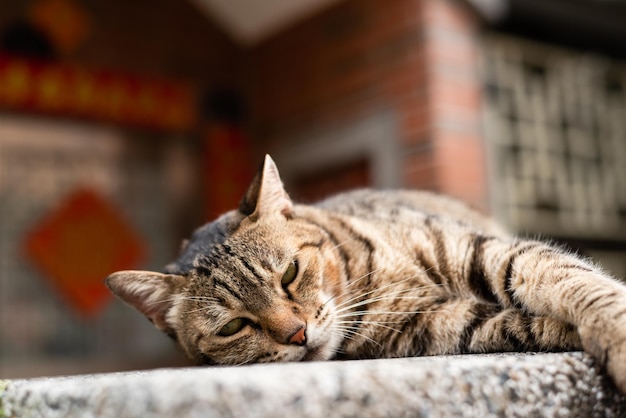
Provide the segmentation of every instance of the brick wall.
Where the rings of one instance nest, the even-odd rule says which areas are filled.
[[[366,117],[373,113],[391,110],[399,117],[400,136],[408,158],[416,153],[423,153],[426,140],[426,96],[423,57],[420,1],[400,0],[385,3],[375,0],[347,0],[287,30],[253,50],[251,54],[252,69],[250,79],[256,134],[262,141],[263,146],[274,146],[273,142],[289,133],[319,125],[330,125],[353,119]],[[428,168],[424,168],[423,187],[434,187]],[[385,142],[398,138],[380,138]]]
[[[89,2],[77,2],[86,12],[91,22],[91,34],[84,44],[71,55],[62,58],[99,68],[107,68],[136,73],[151,73],[190,80],[202,88],[227,84],[237,85],[247,92],[251,113],[251,132],[257,157],[284,140],[307,130],[344,124],[353,120],[371,118],[382,113],[392,113],[397,126],[395,136],[379,139],[397,143],[400,186],[439,190],[461,197],[482,208],[487,206],[485,162],[479,123],[480,89],[477,73],[477,21],[462,0],[346,0],[292,26],[252,49],[243,51],[189,3],[170,0],[119,2],[95,0]],[[33,0],[0,4],[0,25],[27,13]]]
[[[241,51],[231,39],[214,25],[189,2],[173,0],[136,0],[132,1],[74,0],[73,4],[85,13],[88,23],[88,35],[82,44],[69,54],[59,57],[64,61],[69,61],[93,67],[142,74],[155,74],[194,81],[207,85],[238,82]],[[8,25],[19,19],[28,19],[29,11],[39,0],[0,1],[0,32]]]
[[[432,157],[437,179],[437,188],[447,193],[461,198],[482,209],[488,209],[487,176],[487,163],[485,153],[484,137],[481,130],[482,82],[479,69],[480,42],[478,38],[478,23],[475,15],[463,2],[448,0],[423,0],[424,54],[427,67],[426,74],[429,129],[429,139],[432,145]]]
[[[77,59],[90,64],[115,68],[119,67],[131,71],[152,72],[157,71],[161,74],[175,77],[188,78],[204,83],[233,82],[237,74],[239,49],[227,36],[214,25],[189,2],[172,0],[153,0],[117,1],[96,0],[83,3],[94,20],[94,33],[85,48],[81,49],[77,55]]]
[[[479,129],[480,90],[476,70],[476,19],[461,2],[449,0],[396,0],[389,2],[374,0],[348,0],[286,30],[252,50],[249,55],[250,64],[247,76],[253,112],[254,134],[259,140],[258,152],[277,146],[300,131],[338,124],[384,112],[392,112],[398,125],[396,138],[381,138],[380,141],[396,141],[399,145],[399,167],[402,186],[444,191],[460,197],[482,208],[486,207],[486,180],[484,155]]]

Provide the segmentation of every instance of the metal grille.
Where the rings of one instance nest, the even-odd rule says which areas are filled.
[[[586,239],[626,239],[626,64],[603,57],[501,37],[490,37],[485,43],[483,60],[486,90],[486,127],[491,157],[495,209],[503,220],[516,231]]]

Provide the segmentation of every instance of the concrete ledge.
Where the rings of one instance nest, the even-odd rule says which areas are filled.
[[[438,357],[339,362],[256,365],[246,367],[159,369],[150,371],[22,380],[0,380],[0,416],[49,417],[279,417],[283,416],[330,417],[448,417],[453,416],[476,417],[613,417],[626,416],[626,397],[619,394],[608,379],[599,372],[590,358],[582,353],[558,354],[508,354]]]

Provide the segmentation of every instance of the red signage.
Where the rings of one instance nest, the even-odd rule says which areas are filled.
[[[26,243],[27,256],[39,267],[45,278],[50,280],[69,304],[84,316],[92,316],[101,310],[111,296],[103,282],[104,278],[114,271],[137,268],[145,253],[143,243],[117,210],[94,191],[84,189],[76,191],[66,198],[57,209],[48,214],[34,230],[27,236]]]
[[[196,99],[190,86],[169,80],[152,78],[143,78],[106,71],[96,71],[69,65],[42,63],[0,56],[0,107],[16,110],[29,111],[88,118],[161,130],[181,131],[192,128],[196,120]]]
[[[205,140],[205,156],[204,160],[207,203],[207,219],[213,219],[225,212],[236,208],[254,174],[251,170],[251,166],[249,154],[249,145],[243,133],[237,127],[226,125],[215,125],[207,129]]]

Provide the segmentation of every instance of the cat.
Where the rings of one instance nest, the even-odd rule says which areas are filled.
[[[110,274],[105,283],[116,296],[148,317],[156,327],[172,337],[197,364],[226,365],[286,361],[377,358],[507,351],[559,351],[584,349],[603,365],[620,389],[626,392],[626,287],[587,260],[540,241],[512,237],[494,221],[475,212],[456,200],[429,192],[358,190],[337,195],[314,205],[294,204],[285,190],[275,163],[268,155],[237,208],[196,230],[176,261],[166,267],[164,273],[145,271],[123,271]]]

